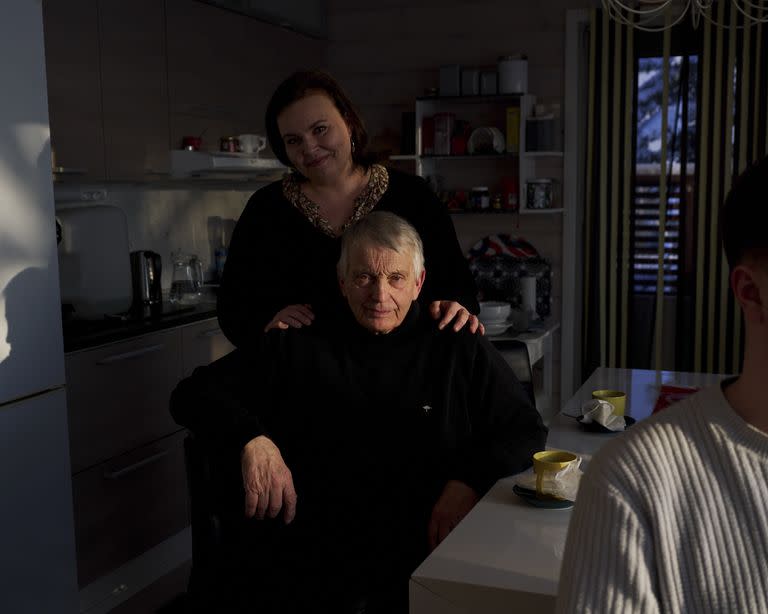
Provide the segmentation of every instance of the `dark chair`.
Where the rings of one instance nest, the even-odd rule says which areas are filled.
[[[512,339],[505,339],[503,340],[495,340],[491,343],[502,355],[513,371],[527,393],[535,409],[536,407],[532,368],[527,347],[525,343],[521,341]]]

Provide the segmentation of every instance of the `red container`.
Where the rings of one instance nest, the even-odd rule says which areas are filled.
[[[193,150],[197,151],[201,149],[202,143],[202,138],[198,136],[184,136],[182,139],[182,149]]]

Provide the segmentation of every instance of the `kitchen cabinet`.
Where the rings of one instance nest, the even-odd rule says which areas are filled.
[[[116,0],[72,0],[67,2],[44,0],[43,5],[51,140],[59,169],[54,171],[58,179],[72,178],[79,181],[130,180],[146,180],[169,172],[169,146],[167,84],[165,61],[165,26],[162,3],[150,0],[127,3]]]
[[[45,0],[42,5],[43,10],[48,100],[52,147],[55,152],[58,176],[71,172],[79,180],[103,180],[105,176],[104,140],[99,49],[98,0],[70,0],[66,2],[54,0]]]
[[[168,174],[170,170],[167,77],[165,61],[165,25],[163,3],[156,0],[137,0],[127,3],[122,0],[99,0],[101,85],[105,147],[104,151],[106,180],[146,181]]]
[[[189,524],[188,499],[183,443],[186,432],[172,418],[169,411],[170,395],[178,383],[196,367],[220,358],[233,348],[218,327],[216,317],[68,354],[65,359],[78,571],[78,581],[81,588],[177,533]]]
[[[67,354],[65,362],[68,398],[72,469],[74,473],[180,429],[169,414],[168,403],[171,392],[182,376],[181,346],[179,330],[172,329],[93,349]]]
[[[183,362],[183,377],[190,376],[196,367],[206,365],[232,351],[234,347],[229,341],[219,327],[217,319],[212,319],[186,326],[181,329],[181,342]]]
[[[258,75],[249,70],[248,61],[256,52],[258,40],[247,40],[246,23],[250,20],[241,15],[202,3],[185,0],[166,0],[168,85],[172,146],[179,146],[183,135],[203,135],[203,149],[218,149],[220,137],[247,132],[247,122],[254,119],[248,106],[248,96],[243,96],[243,92],[249,90],[253,81],[258,79]]]
[[[561,152],[528,152],[526,145],[526,126],[536,101],[533,95],[490,95],[486,96],[454,96],[417,98],[415,110],[416,155],[412,156],[417,175],[427,178],[437,191],[462,191],[469,194],[473,187],[481,186],[489,188],[491,204],[497,194],[503,202],[506,190],[503,184],[510,183],[517,186],[517,202],[520,214],[556,214],[563,210],[558,206],[547,209],[529,209],[526,205],[526,183],[540,176],[538,159],[563,157]],[[465,152],[456,153],[452,137],[457,121],[467,122],[471,132],[480,128],[496,129],[504,138],[503,151]],[[433,126],[428,137],[425,129],[425,118]],[[450,117],[449,122],[439,121],[440,117]],[[395,160],[402,160],[406,156],[395,156]],[[510,124],[510,117],[516,117],[515,123]],[[501,201],[501,211],[508,211]],[[441,143],[441,127],[445,130]],[[492,206],[487,206],[487,212],[493,211]],[[478,212],[476,207],[471,211]]]
[[[183,529],[188,523],[189,514],[183,444],[185,432],[180,431],[123,454],[72,476],[78,575],[78,582],[81,588],[94,581],[105,572],[116,568]]]

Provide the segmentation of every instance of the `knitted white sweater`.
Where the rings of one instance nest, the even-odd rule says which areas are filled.
[[[642,422],[605,445],[593,458],[582,480],[569,528],[559,586],[557,612],[600,613],[635,612],[768,613],[768,436],[741,419],[728,404],[719,385],[704,390]]]

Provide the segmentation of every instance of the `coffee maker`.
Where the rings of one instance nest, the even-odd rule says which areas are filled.
[[[133,310],[140,310],[147,307],[153,308],[158,307],[162,304],[161,275],[162,267],[160,254],[147,250],[130,252],[133,292]]]

